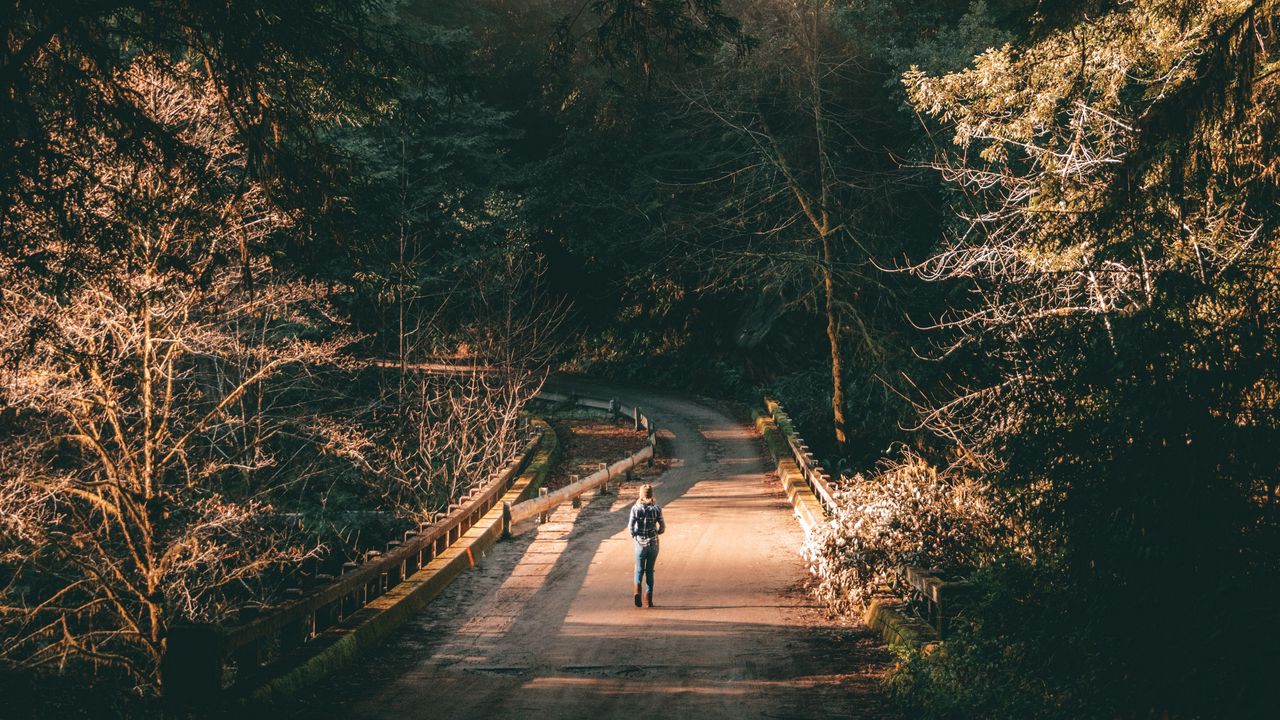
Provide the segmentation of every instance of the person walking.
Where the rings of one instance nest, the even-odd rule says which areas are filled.
[[[641,587],[642,577],[646,585],[646,599],[648,607],[653,607],[654,564],[659,550],[658,536],[665,532],[665,523],[661,509],[654,500],[652,486],[646,483],[641,487],[639,497],[630,510],[629,530],[633,540],[635,556],[634,603],[636,607],[641,607]]]

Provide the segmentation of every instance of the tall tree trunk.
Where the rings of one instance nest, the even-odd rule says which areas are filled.
[[[816,161],[818,172],[816,194],[809,190],[793,170],[785,150],[769,126],[766,113],[760,111],[757,118],[762,128],[777,167],[782,173],[802,212],[817,233],[821,244],[820,270],[823,288],[832,373],[832,417],[836,442],[841,446],[846,444],[842,375],[843,357],[840,342],[840,325],[835,298],[835,251],[833,235],[841,228],[831,223],[835,202],[832,197],[832,190],[838,183],[828,152],[820,51],[821,20],[825,5],[822,0],[816,0],[813,5],[810,46],[809,82],[812,96],[811,107],[816,144]]]
[[[834,300],[834,280],[832,271],[833,249],[829,233],[822,236],[823,263],[822,267],[827,325],[826,331],[830,349],[830,359],[832,383],[832,406],[835,441],[842,446],[847,442],[845,427],[844,400],[842,381],[842,368],[843,362],[839,332],[839,321]]]
[[[831,189],[835,182],[835,174],[828,154],[822,84],[822,65],[820,56],[822,20],[825,3],[821,0],[816,0],[813,7],[810,76],[813,114],[819,174],[819,231],[822,254],[822,274],[828,337],[831,357],[833,426],[836,442],[842,447],[846,442],[842,377],[842,358],[839,335],[840,331],[835,302],[833,270],[834,265],[833,228],[831,222]]]

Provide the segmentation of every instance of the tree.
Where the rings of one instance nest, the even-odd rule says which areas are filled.
[[[1070,582],[1106,607],[1094,628],[1105,638],[1125,637],[1108,659],[1128,684],[1108,698],[1116,714],[1189,716],[1253,712],[1251,683],[1261,680],[1257,648],[1229,613],[1211,612],[1277,577],[1274,553],[1277,523],[1275,434],[1278,332],[1275,316],[1277,255],[1275,85],[1269,81],[1277,8],[1274,2],[1135,3],[1092,14],[1062,14],[1027,43],[990,49],[963,71],[935,77],[913,70],[904,77],[913,107],[944,124],[954,143],[939,151],[938,168],[962,193],[960,230],[918,271],[928,278],[963,282],[974,304],[955,304],[943,323],[945,351],[983,360],[956,366],[965,388],[924,409],[930,423],[1009,485],[1036,498],[1040,559],[1063,562]],[[1195,578],[1195,587],[1170,597],[1163,588],[1168,577]]]
[[[741,52],[754,44],[754,40],[745,34],[739,19],[723,12],[721,0],[585,0],[556,23],[552,46],[554,53],[562,58],[572,56],[580,47],[583,37],[589,38],[586,49],[592,57],[614,68],[628,68],[648,76],[662,66],[701,62],[725,42],[733,42]],[[580,28],[589,9],[595,20],[586,30]]]
[[[318,225],[331,196],[332,155],[323,149],[318,128],[367,116],[382,87],[383,43],[371,34],[370,3],[323,0],[144,2],[69,0],[19,0],[0,11],[6,39],[0,51],[0,212],[7,220],[14,207],[38,208],[46,224],[88,223],[85,228],[64,228],[92,239],[93,246],[107,249],[120,235],[109,219],[77,211],[94,200],[84,195],[93,184],[75,158],[58,152],[70,137],[83,145],[102,135],[116,141],[119,153],[146,151],[149,145],[165,145],[176,151],[180,141],[138,112],[119,74],[137,56],[157,53],[183,58],[204,69],[245,153],[244,178],[261,184],[280,205],[305,206],[315,214],[295,219]],[[31,236],[15,222],[0,223],[0,252],[37,267],[45,260],[31,245]],[[255,248],[241,247],[241,262],[247,263]]]
[[[824,324],[830,380],[830,415],[836,444],[843,453],[847,442],[845,388],[851,376],[849,342],[855,340],[861,367],[874,367],[886,354],[887,335],[874,329],[873,309],[889,288],[873,265],[879,256],[895,253],[897,203],[911,190],[913,171],[895,167],[891,149],[900,136],[890,104],[877,96],[884,78],[866,46],[860,45],[834,24],[838,5],[820,1],[756,7],[752,17],[767,39],[743,62],[723,65],[686,86],[685,92],[691,103],[733,135],[732,146],[713,135],[709,164],[715,166],[717,180],[702,181],[713,194],[709,210],[682,223],[689,234],[705,236],[693,243],[716,260],[707,264],[719,285],[764,281],[763,293],[781,297],[787,305],[812,304]]]
[[[529,268],[524,254],[517,248],[469,268],[460,283],[477,288],[474,293],[460,293],[450,302],[433,310],[438,316],[467,318],[456,325],[431,325],[418,318],[415,324],[421,329],[394,372],[382,386],[373,417],[377,427],[367,444],[369,461],[380,466],[371,477],[381,495],[404,515],[425,522],[468,489],[480,487],[514,458],[526,440],[521,419],[525,404],[542,389],[550,361],[559,349],[564,308],[545,298],[536,268]]]
[[[442,339],[432,336],[454,320],[441,310],[459,296],[482,292],[488,283],[473,285],[458,282],[477,263],[489,262],[521,227],[521,188],[510,179],[514,169],[504,158],[519,134],[509,126],[511,113],[498,110],[479,99],[471,87],[479,82],[471,61],[477,49],[468,30],[402,21],[418,59],[400,75],[383,114],[375,121],[330,130],[334,143],[352,160],[353,170],[345,195],[346,212],[355,226],[344,230],[348,278],[360,292],[369,316],[363,323],[403,365],[422,352],[445,352],[441,347],[426,348]]]
[[[17,509],[3,542],[22,581],[4,591],[2,657],[21,666],[85,664],[125,672],[141,686],[153,685],[168,626],[177,618],[218,619],[242,584],[311,553],[271,512],[251,472],[279,461],[263,451],[264,394],[254,392],[273,382],[273,393],[288,394],[288,369],[339,364],[346,339],[326,320],[323,288],[281,279],[265,259],[240,253],[291,224],[291,215],[271,203],[261,185],[245,179],[246,152],[212,78],[187,63],[153,55],[136,59],[112,78],[137,117],[181,141],[177,148],[144,139],[124,153],[128,141],[101,128],[50,138],[50,148],[77,166],[86,204],[64,225],[46,224],[44,203],[20,204],[11,212],[31,251],[43,259],[38,267],[7,260],[0,267],[3,290],[0,389],[11,430],[5,441],[4,502]],[[77,229],[107,227],[118,233],[109,244],[74,234]]]
[[[494,108],[479,96],[478,42],[468,28],[439,26],[440,15],[478,11],[445,5],[397,12],[411,62],[398,76],[385,111],[377,121],[332,130],[335,142],[352,159],[355,169],[347,195],[348,214],[356,223],[346,244],[350,280],[360,299],[359,323],[373,334],[374,351],[394,357],[395,371],[383,374],[376,399],[366,405],[367,432],[359,445],[375,491],[404,516],[427,521],[468,488],[484,482],[514,456],[522,439],[517,425],[524,402],[538,391],[556,342],[562,308],[541,293],[537,254],[529,245],[523,179],[507,157],[521,136],[511,123],[512,113]]]

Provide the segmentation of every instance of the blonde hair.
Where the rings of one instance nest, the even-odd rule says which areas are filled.
[[[645,503],[651,503],[655,502],[654,500],[652,486],[649,484],[643,484],[640,489],[639,501]]]

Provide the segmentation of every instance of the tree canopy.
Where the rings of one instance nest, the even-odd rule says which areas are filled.
[[[452,503],[514,453],[522,404],[551,370],[577,371],[758,403],[762,393],[781,400],[840,482],[844,504],[808,546],[817,596],[847,612],[914,562],[967,576],[979,590],[944,653],[905,655],[892,683],[923,718],[1261,717],[1279,623],[1269,593],[1280,577],[1277,268],[1277,3],[1273,0],[972,0],[399,0],[17,1],[0,10],[0,625],[0,664],[24,677],[72,676],[154,697],[168,628],[178,621],[227,619],[247,603],[277,602],[287,579],[324,573]],[[500,373],[431,377],[411,372],[422,361],[482,361]]]

